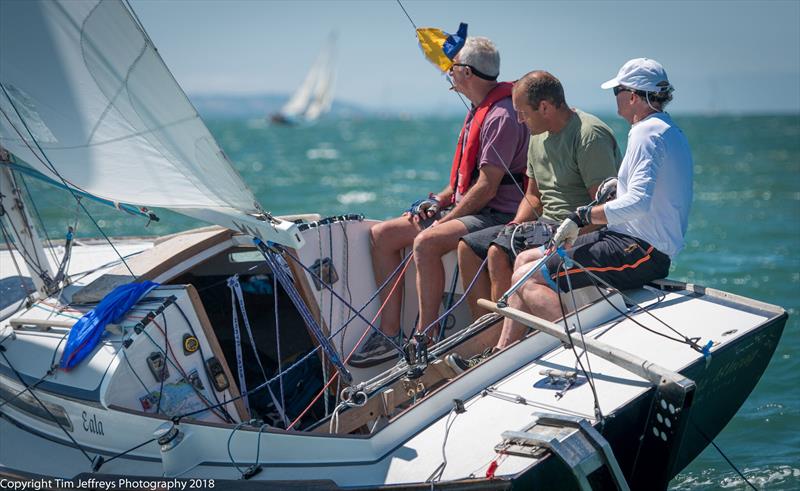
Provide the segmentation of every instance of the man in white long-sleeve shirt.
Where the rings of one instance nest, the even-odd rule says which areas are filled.
[[[673,89],[662,66],[654,60],[639,58],[628,61],[614,78],[601,85],[603,89],[613,89],[619,114],[631,124],[627,148],[618,175],[617,198],[607,203],[581,207],[562,223],[554,237],[554,243],[567,245],[567,254],[583,267],[573,264],[568,267],[561,257],[555,255],[548,260],[545,266],[510,299],[509,305],[552,321],[563,316],[556,289],[568,290],[567,275],[572,289],[594,284],[586,269],[618,289],[630,289],[667,276],[671,260],[683,247],[693,191],[693,162],[686,137],[663,109],[672,99]],[[536,249],[521,254],[515,264],[514,282],[527,271],[531,262],[543,257],[544,250]],[[524,334],[524,328],[507,319],[498,347],[503,347]],[[608,224],[606,228],[577,237],[579,228],[591,224]]]

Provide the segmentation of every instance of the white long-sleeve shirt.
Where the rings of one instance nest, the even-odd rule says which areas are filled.
[[[645,240],[672,259],[683,247],[693,192],[693,163],[687,139],[668,114],[661,112],[652,114],[631,127],[627,147],[618,175],[617,198],[605,204],[604,209],[609,229]]]

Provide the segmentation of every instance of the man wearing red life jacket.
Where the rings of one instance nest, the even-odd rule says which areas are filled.
[[[487,38],[470,37],[454,58],[450,73],[454,89],[470,100],[471,106],[459,136],[448,186],[428,199],[417,203],[403,216],[377,224],[371,229],[370,238],[376,284],[380,285],[400,265],[402,249],[413,245],[419,308],[418,332],[425,331],[437,317],[445,286],[442,256],[456,248],[459,240],[465,234],[511,221],[522,198],[521,185],[526,167],[529,133],[524,124],[518,121],[511,99],[512,83],[498,82],[500,59],[496,46]],[[348,363],[355,367],[369,367],[396,358],[398,354],[396,347],[404,345],[400,323],[402,302],[402,287],[387,298],[390,288],[381,291],[381,300],[385,302],[379,327],[382,333],[372,332],[361,344]],[[438,325],[427,330],[428,336],[437,336]]]

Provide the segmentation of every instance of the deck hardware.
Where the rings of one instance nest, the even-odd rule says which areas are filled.
[[[324,257],[326,258],[317,259],[310,268],[313,273],[312,278],[315,287],[317,291],[321,291],[323,288],[322,282],[330,286],[336,283],[339,279],[339,277],[334,264],[330,257]]]
[[[221,364],[216,357],[210,357],[206,362],[206,366],[212,382],[217,392],[221,392],[227,389],[230,384]]]
[[[175,423],[171,422],[165,422],[158,427],[154,432],[154,436],[161,447],[162,451],[166,451],[176,446],[182,439],[182,435]]]
[[[146,359],[149,368],[157,382],[163,382],[169,378],[169,370],[165,360],[164,354],[161,352],[152,352]]]
[[[553,414],[535,413],[536,420],[521,431],[507,431],[502,433],[503,441],[494,448],[497,453],[530,458],[541,458],[549,451],[566,464],[571,471],[582,491],[588,491],[592,489],[588,476],[602,467],[606,466],[618,490],[628,491],[629,487],[608,441],[584,418]]]
[[[195,352],[199,349],[199,343],[198,338],[188,333],[184,333],[182,343],[184,354],[187,356]]]

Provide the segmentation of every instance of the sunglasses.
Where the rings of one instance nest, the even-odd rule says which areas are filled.
[[[457,66],[468,67],[472,70],[474,71],[474,69],[471,65],[467,64],[459,63],[453,63],[449,69],[449,72],[453,72],[454,68]]]
[[[631,89],[623,87],[624,86],[617,86],[613,88],[613,92],[615,96],[617,96],[621,93],[624,92],[628,92],[635,93],[635,91]]]

